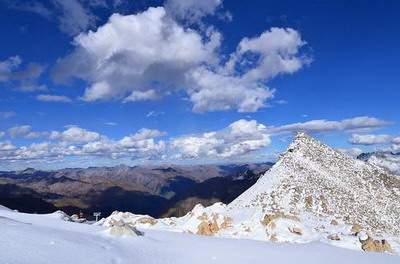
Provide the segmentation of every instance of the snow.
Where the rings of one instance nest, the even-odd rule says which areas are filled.
[[[277,163],[250,188],[230,204],[217,203],[208,207],[198,205],[184,217],[156,219],[146,215],[139,215],[128,212],[116,212],[94,224],[71,222],[71,218],[60,211],[51,214],[39,215],[19,213],[0,206],[0,263],[121,263],[224,263],[308,263],[400,263],[400,218],[400,180],[381,168],[349,157],[301,133]],[[384,249],[386,253],[367,253],[362,251],[362,242],[369,241],[391,246]]]
[[[386,254],[367,253],[334,247],[326,244],[316,242],[305,244],[273,243],[242,239],[234,239],[210,237],[174,232],[151,230],[145,230],[144,236],[122,237],[113,237],[104,233],[107,227],[66,221],[53,215],[38,215],[21,213],[0,209],[0,263],[21,264],[29,263],[33,264],[60,263],[58,264],[83,263],[87,264],[96,263],[108,264],[141,263],[172,263],[176,264],[185,263],[224,263],[264,263],[268,262],[281,264],[290,263],[361,263],[365,264],[374,263],[399,263],[400,257]]]

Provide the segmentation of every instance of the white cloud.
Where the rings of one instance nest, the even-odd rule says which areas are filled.
[[[24,136],[31,132],[31,126],[29,125],[24,125],[20,126],[16,126],[9,129],[8,128],[8,132],[11,137]]]
[[[171,141],[171,146],[177,153],[177,158],[228,158],[243,155],[260,149],[270,144],[270,138],[266,131],[266,127],[254,120],[249,121],[241,119],[231,124],[225,129],[218,131],[209,132],[198,135],[184,136],[176,138]]]
[[[72,126],[62,132],[54,131],[51,132],[49,138],[53,140],[58,140],[73,143],[83,143],[95,141],[100,139],[102,137],[99,133],[86,130],[76,126]]]
[[[108,126],[115,126],[118,124],[115,122],[105,122],[104,124]]]
[[[398,137],[396,137],[392,139],[392,143],[397,144],[399,144],[400,146],[400,136]]]
[[[204,16],[211,15],[215,14],[217,10],[222,4],[222,0],[200,0],[202,1],[196,0],[167,0],[165,4],[165,9],[166,7],[167,12],[178,19],[182,19],[187,20],[190,22],[199,22]]]
[[[198,31],[181,25],[168,15],[163,7],[156,7],[134,15],[112,15],[106,24],[98,28],[95,32],[83,33],[74,39],[75,49],[69,56],[59,60],[53,75],[56,80],[62,82],[71,77],[79,78],[87,81],[88,85],[82,98],[87,101],[110,100],[120,100],[127,102],[157,99],[182,89],[186,93],[193,104],[193,110],[198,112],[236,109],[241,112],[253,112],[265,106],[265,101],[273,97],[274,91],[266,86],[267,81],[279,74],[296,72],[310,61],[300,54],[300,49],[305,43],[298,32],[292,29],[273,28],[253,38],[244,38],[239,44],[236,50],[225,63],[224,55],[219,53],[222,35],[211,27],[203,31]]]
[[[8,129],[8,133],[11,137],[15,138],[16,137],[23,137],[29,139],[33,139],[45,136],[49,133],[45,132],[42,132],[32,131],[32,127],[29,125],[21,125],[23,126],[19,126],[11,127],[12,128]]]
[[[42,95],[37,95],[36,98],[37,100],[45,102],[64,102],[66,103],[71,102],[73,101],[69,98],[65,96],[57,95],[41,94]]]
[[[166,145],[164,141],[155,139],[166,134],[158,130],[146,129],[140,129],[137,133],[124,137],[119,140],[112,140],[96,132],[90,131],[74,126],[73,126],[62,132],[53,131],[49,137],[52,141],[48,142],[33,143],[27,146],[15,147],[10,141],[0,142],[0,161],[6,162],[29,161],[40,161],[46,159],[62,160],[66,157],[78,157],[101,156],[115,159],[116,158],[147,159],[158,157],[164,152]]]
[[[301,131],[312,132],[342,132],[375,128],[387,125],[389,123],[379,119],[368,117],[356,117],[339,121],[323,120],[312,120],[307,122],[291,124],[273,127],[264,125],[254,120],[239,120],[222,129],[198,134],[184,135],[164,140],[165,132],[159,130],[143,128],[132,134],[116,139],[110,139],[105,135],[73,125],[67,126],[64,131],[42,132],[34,132],[29,125],[10,128],[7,132],[13,137],[21,136],[27,138],[34,138],[48,136],[48,141],[35,143],[24,146],[16,147],[9,141],[1,142],[0,147],[0,162],[37,161],[62,160],[66,157],[100,157],[110,159],[126,158],[135,160],[146,159],[168,159],[172,161],[178,159],[226,159],[239,157],[244,158],[248,155],[253,154],[259,155],[261,150],[270,145],[271,137],[283,133]],[[392,151],[400,150],[399,137],[391,137],[388,143],[392,143]],[[357,148],[341,150],[351,155],[356,156],[362,151]]]
[[[389,146],[384,148],[383,150],[385,151],[389,151],[398,152],[400,149],[400,137],[398,137],[382,134],[384,135],[366,134],[352,134],[350,138],[349,137],[348,142],[354,145],[383,145],[390,144]]]
[[[0,154],[1,156],[1,152],[6,151],[10,151],[15,149],[16,148],[10,141],[6,141],[4,142],[0,142]]]
[[[149,111],[146,115],[146,117],[157,117],[165,114],[164,112],[160,112],[152,110],[153,111]]]
[[[360,134],[352,134],[350,139],[349,140],[348,139],[349,143],[356,145],[367,145],[382,144],[390,142],[392,139],[393,138],[389,135],[380,135]]]
[[[9,1],[8,7],[16,10],[34,13],[39,15],[49,20],[57,21],[59,29],[63,32],[72,36],[79,34],[79,33],[95,26],[96,22],[99,18],[94,14],[93,9],[98,7],[104,8],[108,8],[106,1],[100,0],[67,0],[69,1],[61,0],[52,0],[44,3],[33,1],[26,1],[23,3],[15,3],[15,1]]]
[[[37,79],[41,76],[45,69],[45,66],[35,63],[29,63],[25,66],[22,65],[22,60],[20,56],[12,56],[5,60],[0,62],[0,82],[6,83],[14,89],[21,91],[27,92],[43,90],[48,88],[44,85],[37,84]]]
[[[4,131],[0,131],[0,138],[4,137],[6,133]]]
[[[154,100],[160,98],[156,91],[154,90],[149,90],[147,91],[133,91],[129,96],[124,99],[125,102],[133,102],[137,101]]]
[[[391,123],[386,121],[371,117],[365,116],[361,116],[348,119],[344,119],[340,121],[334,121],[322,119],[318,120],[313,120],[305,122],[289,124],[275,127],[269,127],[270,132],[275,134],[279,133],[290,132],[295,132],[302,131],[311,133],[320,132],[348,131],[357,131],[368,130],[383,127],[388,125]]]
[[[71,35],[76,35],[81,32],[86,30],[91,27],[95,26],[95,24],[97,17],[91,13],[89,9],[84,7],[78,0],[70,0],[66,1],[62,0],[53,0],[54,5],[58,8],[61,14],[58,16],[59,26],[62,31],[67,33]]]
[[[256,82],[249,82],[245,81],[239,77],[222,75],[211,71],[205,68],[200,68],[192,73],[191,78],[192,85],[196,88],[189,92],[190,98],[193,104],[193,111],[199,112],[236,109],[240,112],[254,112],[265,106],[265,101],[273,97],[274,90],[270,90],[266,87]]]

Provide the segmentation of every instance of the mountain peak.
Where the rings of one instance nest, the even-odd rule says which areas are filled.
[[[374,233],[386,233],[394,235],[400,235],[400,191],[400,179],[378,167],[352,158],[326,145],[304,133],[299,133],[276,164],[268,171],[249,189],[230,204],[231,208],[253,208],[256,212],[261,210],[261,214],[282,212],[293,215],[311,214],[315,217],[331,218],[338,217],[343,221],[350,224],[357,224]]]

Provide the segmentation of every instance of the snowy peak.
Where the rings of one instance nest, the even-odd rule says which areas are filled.
[[[277,163],[249,189],[229,205],[232,210],[240,209],[250,211],[253,215],[282,214],[299,216],[306,215],[327,219],[335,218],[350,225],[355,224],[359,225],[370,232],[376,234],[388,234],[400,236],[400,180],[381,168],[352,158],[343,154],[303,133],[299,133]]]

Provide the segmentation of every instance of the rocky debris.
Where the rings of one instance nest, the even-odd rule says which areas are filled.
[[[358,224],[353,224],[351,228],[351,231],[353,235],[357,235],[359,232],[363,230],[362,226]]]
[[[300,228],[296,227],[292,227],[294,228],[289,228],[289,231],[294,234],[299,235],[303,235],[303,232]]]
[[[269,239],[269,240],[273,242],[277,242],[278,240],[276,236],[276,234],[272,234]]]
[[[122,221],[118,221],[112,220],[114,221],[110,221],[110,226],[107,230],[108,233],[113,236],[142,236],[145,234],[144,233],[138,230],[133,226]]]
[[[204,235],[209,236],[213,235],[219,231],[219,228],[217,223],[216,220],[211,220],[213,221],[204,221],[199,224],[197,233],[196,234],[200,235]]]
[[[197,228],[197,232],[196,233],[200,235],[206,235],[210,236],[215,234],[222,229],[226,229],[232,227],[232,220],[230,217],[224,216],[222,222],[218,220],[220,220],[222,216],[218,214],[214,213],[210,217],[205,213],[202,214],[202,215],[198,217],[198,221],[199,219],[201,221]]]
[[[341,240],[339,235],[337,234],[331,234],[330,236],[329,234],[327,238],[330,240],[336,241],[340,241]]]
[[[337,220],[333,219],[332,219],[330,223],[332,225],[338,225],[339,224]]]
[[[110,221],[122,221],[129,224],[133,226],[146,227],[155,225],[158,221],[152,217],[151,217],[147,215],[138,215],[128,212],[124,212],[114,211],[110,216],[106,218],[103,224],[105,226],[110,226]]]
[[[139,218],[135,221],[135,224],[144,224],[155,225],[157,222],[157,220],[152,217],[148,216],[144,216]]]
[[[83,218],[77,214],[73,214],[72,216],[71,214],[70,220],[74,222],[81,223],[83,223],[87,221],[85,220],[87,219]]]
[[[274,228],[276,225],[274,221],[278,219],[287,219],[295,221],[300,221],[298,217],[294,215],[284,214],[286,213],[281,212],[277,212],[273,214],[266,214],[261,222],[262,224],[271,228]]]
[[[362,248],[364,251],[371,252],[376,252],[383,253],[385,252],[392,253],[393,251],[389,242],[383,239],[384,240],[375,240],[371,238],[366,239],[368,240],[362,241]]]
[[[377,252],[382,253],[384,252],[393,253],[393,250],[391,246],[388,241],[384,239],[380,240],[373,239],[368,233],[363,230],[360,230],[357,235],[361,244],[361,248],[365,251],[370,252]]]

